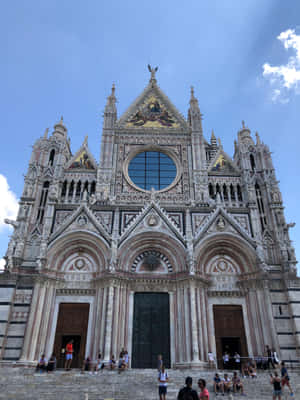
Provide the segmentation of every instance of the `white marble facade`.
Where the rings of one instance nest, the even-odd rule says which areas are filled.
[[[257,134],[255,142],[244,122],[237,135],[233,158],[226,154],[213,132],[209,142],[204,136],[199,105],[192,88],[187,119],[180,114],[156,83],[155,70],[151,70],[150,83],[121,117],[117,117],[115,87],[107,100],[104,116],[100,161],[96,161],[88,147],[87,137],[77,152],[72,156],[67,130],[62,119],[55,125],[52,135],[47,132],[35,142],[27,173],[17,221],[8,221],[15,228],[6,255],[6,272],[0,276],[0,330],[1,346],[0,361],[33,363],[44,351],[48,357],[53,351],[59,307],[60,303],[86,303],[90,305],[85,352],[95,358],[99,349],[106,359],[125,345],[132,354],[134,292],[169,292],[170,316],[170,357],[172,366],[205,366],[208,350],[216,352],[215,323],[212,308],[217,305],[236,305],[242,307],[248,355],[262,354],[266,344],[277,349],[281,359],[298,364],[300,357],[300,279],[296,277],[296,261],[288,230],[294,225],[285,221],[282,198],[275,174],[270,151]],[[141,188],[131,180],[128,168],[135,156],[144,151],[161,152],[169,156],[176,166],[176,174],[171,184],[160,190],[148,190]]]

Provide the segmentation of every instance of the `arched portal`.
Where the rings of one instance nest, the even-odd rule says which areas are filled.
[[[243,282],[251,276],[254,276],[258,269],[256,255],[253,247],[246,241],[230,233],[222,233],[213,235],[202,242],[197,253],[197,271],[203,275],[210,282],[207,291],[208,337],[209,349],[215,353],[220,368],[227,367],[232,368],[236,368],[234,357],[235,353],[247,358],[249,354],[253,355],[253,346],[254,332],[252,332],[252,313],[249,307],[254,307],[250,303],[248,293],[244,289]],[[225,367],[223,357],[227,351],[229,354],[229,361]]]

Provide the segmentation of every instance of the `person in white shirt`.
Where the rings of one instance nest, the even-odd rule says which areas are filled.
[[[166,400],[167,389],[168,379],[168,375],[165,369],[164,364],[158,374],[159,388],[159,399],[162,400]]]

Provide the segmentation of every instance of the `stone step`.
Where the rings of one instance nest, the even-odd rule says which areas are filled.
[[[127,370],[120,374],[116,371],[102,371],[97,375],[92,375],[88,373],[82,374],[77,370],[66,372],[58,370],[52,374],[36,374],[33,369],[10,368],[2,367],[0,374],[0,399],[27,400],[25,399],[36,400],[44,399],[51,400],[85,400],[88,393],[88,400],[101,400],[105,399],[124,400],[154,400],[158,400],[157,371],[153,370]],[[167,400],[176,399],[178,391],[183,385],[187,375],[192,376],[196,389],[198,378],[202,377],[207,380],[207,385],[212,399],[216,398],[212,392],[212,382],[215,371],[179,370],[168,370],[170,379]],[[243,379],[247,399],[259,400],[270,399],[272,395],[272,387],[269,382],[269,372],[258,372],[258,379]],[[294,399],[300,398],[296,396],[300,391],[299,371],[290,371],[291,383],[296,392]],[[222,376],[223,371],[219,371]]]

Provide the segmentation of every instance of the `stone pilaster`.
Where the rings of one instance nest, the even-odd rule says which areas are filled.
[[[107,289],[107,306],[106,319],[105,336],[104,357],[104,359],[106,362],[110,360],[112,347],[111,349],[112,343],[112,326],[113,314],[112,316],[113,310],[114,288],[110,285]]]

